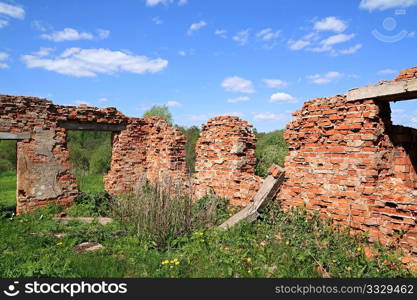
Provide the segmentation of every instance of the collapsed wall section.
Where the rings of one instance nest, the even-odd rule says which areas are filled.
[[[392,125],[390,118],[390,102],[371,99],[354,101],[347,101],[346,96],[340,95],[327,98],[318,98],[305,102],[302,108],[293,115],[297,118],[287,125],[285,136],[289,146],[289,154],[285,160],[286,180],[277,197],[285,209],[292,206],[304,206],[308,209],[316,211],[324,217],[329,217],[337,224],[348,227],[354,232],[368,232],[372,240],[378,240],[383,243],[396,242],[413,252],[417,252],[417,205],[416,174],[416,129]]]
[[[157,117],[147,117],[145,118],[131,118],[126,129],[114,135],[113,140],[113,151],[112,156],[111,169],[105,178],[105,187],[108,192],[112,194],[129,192],[133,190],[141,179],[145,178],[153,182],[164,176],[168,176],[172,178],[183,179],[186,173],[185,154],[185,147],[186,139],[180,130],[169,125],[164,119]]]
[[[255,175],[254,170],[256,163],[255,151],[256,143],[256,138],[252,130],[252,126],[236,117],[228,116],[221,116],[210,119],[207,124],[203,125],[201,133],[196,145],[196,172],[194,180],[194,187],[197,199],[205,195],[205,194],[213,192],[218,195],[229,199],[231,205],[245,205],[249,203],[259,188],[261,179]]]

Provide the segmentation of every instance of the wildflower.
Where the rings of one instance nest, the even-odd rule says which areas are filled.
[[[351,271],[352,269],[350,266],[346,268],[348,271]]]
[[[289,241],[285,241],[287,242],[284,244],[289,245]]]
[[[361,250],[361,248],[359,247],[355,250],[358,252],[362,251]]]
[[[246,259],[248,263],[251,263],[252,261],[253,260],[249,257]]]
[[[56,245],[58,246],[62,246],[63,244],[63,242],[57,242]]]
[[[169,263],[169,260],[164,260],[160,263],[163,265],[165,265]]]

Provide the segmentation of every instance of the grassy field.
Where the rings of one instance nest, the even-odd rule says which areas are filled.
[[[0,206],[8,207],[10,208],[16,206],[16,171],[9,171],[7,172],[0,172]],[[80,185],[80,190],[87,193],[92,193],[104,191],[103,179],[103,175],[85,175],[77,174],[76,176],[78,184]]]
[[[202,228],[188,235],[179,236],[164,250],[158,249],[152,239],[144,240],[135,235],[135,231],[118,219],[107,225],[72,223],[65,225],[59,223],[51,217],[61,209],[57,207],[51,207],[18,217],[0,219],[0,277],[178,277],[347,277],[410,277],[414,275],[404,269],[398,258],[400,254],[398,250],[367,244],[365,237],[353,237],[342,231],[335,231],[318,217],[302,211],[282,212],[277,208],[262,215],[263,219],[251,224],[241,224],[228,231],[219,231],[214,228]],[[101,243],[105,248],[95,252],[82,254],[74,252],[73,247],[79,243],[87,241]],[[374,258],[367,258],[365,250],[374,252]],[[52,237],[50,233],[64,233],[62,238]]]
[[[411,277],[415,275],[406,270],[400,261],[401,250],[368,243],[366,236],[350,236],[347,232],[336,230],[317,216],[301,210],[282,212],[278,206],[271,207],[262,214],[261,219],[251,224],[241,224],[228,231],[219,231],[214,227],[202,227],[190,233],[177,236],[169,242],[168,246],[161,249],[152,237],[144,238],[138,235],[136,227],[113,214],[111,210],[105,212],[116,219],[108,225],[72,223],[64,225],[57,222],[52,217],[63,209],[55,206],[42,209],[20,216],[13,216],[0,212],[0,277],[193,277],[277,277]],[[77,176],[82,190],[87,193],[81,195],[85,202],[74,205],[66,212],[70,215],[83,216],[97,216],[97,204],[104,202],[100,199],[103,189],[102,176]],[[0,193],[3,206],[15,205],[15,174],[11,172],[0,175]],[[104,249],[91,253],[79,254],[73,250],[74,246],[85,241],[102,243]],[[54,237],[52,233],[63,233],[63,238]],[[232,211],[225,210],[223,216],[231,215]],[[364,254],[372,253],[372,258]]]
[[[0,175],[0,206],[7,207],[12,207],[16,206],[16,172],[14,171],[9,171],[7,172],[1,172]]]

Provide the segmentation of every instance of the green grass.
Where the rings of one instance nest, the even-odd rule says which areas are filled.
[[[11,208],[16,206],[16,171],[9,171],[5,172],[0,172],[0,205]],[[76,174],[77,182],[80,186],[80,190],[87,193],[91,193],[100,192],[104,191],[103,175],[86,175]]]
[[[139,239],[129,226],[117,220],[107,225],[71,223],[67,225],[58,224],[51,217],[61,209],[57,207],[49,207],[23,216],[0,219],[0,277],[175,277],[369,277],[410,277],[414,275],[404,269],[398,258],[400,254],[399,250],[386,248],[380,245],[369,245],[364,237],[353,237],[342,231],[334,230],[318,217],[301,210],[282,212],[277,207],[262,214],[263,220],[251,224],[241,224],[228,231],[219,231],[214,228],[201,229],[188,236],[179,237],[171,243],[167,250],[157,250],[152,240]],[[84,254],[77,254],[71,249],[77,244],[86,241],[100,242],[105,248],[96,252]],[[64,238],[36,235],[30,233],[66,233]],[[364,254],[364,247],[370,247],[375,253],[374,259],[368,259]]]
[[[5,172],[1,172],[0,175],[0,206],[11,208],[16,206],[16,172],[14,171],[9,171]]]
[[[81,191],[87,193],[93,193],[100,192],[104,191],[104,188],[103,175],[91,174],[84,174],[86,175],[76,173],[75,176],[79,185]]]

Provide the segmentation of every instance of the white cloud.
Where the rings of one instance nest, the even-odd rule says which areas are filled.
[[[159,4],[163,4],[166,5],[174,2],[172,1],[174,0],[146,0],[146,5],[151,6],[155,6]]]
[[[163,20],[158,17],[153,17],[152,20],[156,25],[160,25],[163,24]]]
[[[90,103],[86,101],[80,100],[75,100],[74,103],[79,106],[82,105],[90,106]]]
[[[146,5],[149,6],[155,6],[159,4],[168,5],[174,3],[174,0],[146,0]],[[182,6],[188,3],[188,0],[178,0],[178,6]]]
[[[275,93],[271,95],[269,102],[272,103],[296,103],[297,101],[298,100],[291,95],[286,93]]]
[[[360,5],[359,7],[362,9],[366,9],[370,11],[377,10],[375,9],[384,10],[399,7],[405,8],[410,6],[417,5],[417,0],[361,0]]]
[[[222,116],[228,116],[243,117],[244,115],[244,113],[240,112],[224,112],[217,115]]]
[[[237,42],[239,44],[243,46],[243,45],[247,44],[249,37],[249,29],[245,29],[247,30],[243,30],[237,33],[233,36],[233,40]]]
[[[98,101],[104,103],[109,101],[108,98],[103,97],[103,98],[98,99]]]
[[[178,51],[178,54],[181,56],[185,56],[183,57],[190,55],[194,55],[195,53],[195,49],[190,49],[188,50],[182,50]]]
[[[301,40],[293,41],[295,40],[290,40],[289,42],[288,40],[289,47],[291,50],[296,51],[300,50],[311,44],[309,41]]]
[[[314,24],[314,29],[318,31],[327,31],[342,32],[346,30],[347,26],[345,22],[335,17],[327,17],[327,18],[317,21]]]
[[[265,113],[258,113],[254,115],[253,119],[256,121],[288,121],[290,118],[290,116],[286,114],[280,113],[281,114],[270,113],[272,112],[267,112]]]
[[[236,76],[232,76],[225,79],[223,81],[221,85],[226,91],[234,92],[249,93],[253,93],[255,92],[252,81]]]
[[[46,48],[42,47],[36,52],[35,53],[36,55],[40,57],[48,56],[54,49],[52,48]]]
[[[270,88],[284,88],[288,86],[288,83],[282,80],[278,79],[264,79],[263,82]]]
[[[75,29],[71,28],[64,28],[64,30],[60,31],[56,31],[50,34],[42,34],[41,37],[43,39],[50,40],[56,42],[68,41],[83,40],[91,40],[95,38],[96,37],[92,34],[87,32],[79,32]],[[97,38],[100,39],[105,39],[109,36],[110,32],[109,30],[99,29],[98,28],[98,33]]]
[[[47,58],[36,53],[31,55],[23,55],[21,58],[28,68],[40,68],[66,75],[78,77],[93,77],[100,73],[111,74],[119,72],[127,72],[139,74],[160,72],[167,67],[168,61],[160,58],[152,59],[145,56],[137,56],[121,51],[114,51],[107,49],[91,49],[69,48],[57,56]]]
[[[98,38],[101,39],[107,39],[109,37],[110,33],[110,31],[109,30],[101,29],[96,30],[98,31]]]
[[[175,101],[169,101],[165,104],[169,107],[180,107],[183,105],[179,102]]]
[[[227,38],[227,31],[223,29],[218,29],[213,33],[218,36],[225,39]]]
[[[6,27],[7,26],[9,22],[6,20],[0,20],[0,29]]]
[[[0,53],[0,69],[4,69],[9,67],[8,66],[6,63],[2,62],[3,61],[7,60],[9,56],[7,53],[1,52]]]
[[[204,27],[208,25],[207,24],[205,21],[199,21],[199,22],[191,24],[187,32],[188,35],[190,35],[194,32],[199,30]]]
[[[249,101],[250,99],[250,97],[244,96],[240,96],[242,97],[232,98],[227,100],[227,102],[231,103],[235,103]]]
[[[353,46],[345,49],[338,50],[337,53],[346,55],[349,54],[353,54],[357,52],[358,50],[362,48],[362,44],[357,44]]]
[[[20,19],[24,19],[25,15],[25,11],[22,7],[5,3],[4,2],[0,2],[0,14],[2,14],[13,18]]]
[[[392,69],[385,69],[378,71],[377,74],[380,75],[388,75],[395,74],[399,71]]]
[[[39,31],[43,32],[47,31],[47,25],[43,24],[45,23],[39,20],[35,20],[31,22],[31,26],[35,29]]]
[[[334,80],[343,76],[343,74],[339,72],[331,71],[333,72],[328,72],[322,75],[320,74],[316,74],[307,76],[307,78],[311,80],[312,83],[317,84],[325,84],[329,83]]]
[[[264,29],[263,29],[256,34],[256,37],[260,38],[261,40],[268,41],[278,38],[278,35],[279,37],[281,31],[277,30],[278,31],[274,31],[270,28],[266,28]]]
[[[355,34],[337,34],[331,36],[326,39],[321,41],[320,43],[326,46],[331,46],[336,44],[345,42],[350,40],[355,37]]]

